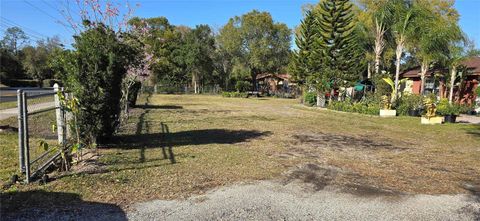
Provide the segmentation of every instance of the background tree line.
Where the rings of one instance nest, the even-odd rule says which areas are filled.
[[[0,79],[3,83],[10,84],[19,84],[11,81],[14,79],[31,79],[37,81],[26,86],[43,86],[42,81],[45,79],[57,78],[52,68],[50,63],[54,58],[56,53],[58,53],[63,50],[63,46],[61,43],[59,38],[55,36],[51,38],[44,39],[35,41],[35,44],[30,44],[31,40],[25,32],[20,27],[11,27],[6,29],[5,33],[0,42]],[[52,86],[47,83],[47,86]],[[13,85],[16,86],[23,86],[21,85]]]
[[[157,60],[152,68],[153,75],[150,79],[151,83],[171,87],[181,88],[187,85],[191,86],[195,93],[200,93],[200,87],[208,87],[217,86],[224,90],[255,90],[257,75],[263,73],[276,73],[284,71],[288,63],[290,52],[290,46],[291,36],[289,28],[284,24],[274,22],[270,14],[266,12],[260,12],[255,10],[244,15],[232,17],[216,34],[208,25],[198,25],[194,28],[171,25],[165,17],[150,18],[146,19],[138,18],[131,19],[129,23],[137,28],[148,28],[150,34],[144,40],[151,52]]]

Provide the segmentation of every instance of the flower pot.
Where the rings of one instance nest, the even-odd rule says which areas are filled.
[[[409,116],[413,116],[417,117],[420,116],[420,110],[416,109],[412,109],[414,110],[409,110],[408,113]]]
[[[455,123],[456,121],[456,117],[458,116],[454,115],[445,115],[444,118],[445,122],[451,123]]]

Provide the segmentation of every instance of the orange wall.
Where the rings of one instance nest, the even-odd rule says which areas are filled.
[[[420,94],[421,82],[420,80],[415,80],[417,79],[413,80],[413,84],[412,93],[416,94]]]

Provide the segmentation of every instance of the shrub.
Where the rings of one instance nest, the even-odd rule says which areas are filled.
[[[442,98],[437,106],[437,113],[441,115],[459,115],[461,110],[461,106],[457,104],[450,104],[447,99],[444,98],[443,100]]]
[[[75,42],[73,46],[75,50],[65,55],[63,67],[68,74],[61,80],[65,83],[67,90],[71,91],[78,100],[80,105],[80,111],[78,114],[78,122],[83,140],[88,144],[105,141],[112,136],[119,124],[121,89],[120,87],[122,80],[126,73],[126,69],[136,57],[137,52],[131,47],[120,41],[116,33],[112,30],[100,24],[81,33],[75,37]]]
[[[333,110],[345,112],[352,112],[364,114],[374,115],[378,115],[380,111],[380,107],[379,103],[376,102],[376,98],[367,98],[369,99],[364,99],[358,102],[352,102],[351,100],[347,99],[344,101],[334,101],[329,104],[328,104],[327,108]]]
[[[235,89],[239,92],[244,92],[248,91],[252,88],[252,84],[248,81],[237,81],[235,85]]]
[[[397,113],[400,115],[408,115],[409,111],[422,109],[423,105],[423,96],[418,95],[414,94],[405,94],[399,99],[398,104],[396,108]]]
[[[478,85],[475,91],[478,98],[480,98],[480,85]]]
[[[303,97],[304,103],[305,105],[312,106],[316,105],[316,93],[314,92],[307,92],[305,93],[304,93]]]

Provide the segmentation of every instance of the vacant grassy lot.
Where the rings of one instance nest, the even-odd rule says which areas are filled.
[[[149,99],[147,104],[133,110],[131,118],[111,144],[98,150],[99,158],[91,162],[85,173],[64,175],[45,185],[12,186],[8,191],[44,190],[79,194],[85,200],[114,203],[123,205],[153,199],[171,199],[203,192],[218,186],[261,179],[277,179],[283,182],[299,179],[321,189],[328,184],[346,188],[383,190],[397,192],[437,194],[444,193],[464,193],[463,185],[467,183],[480,184],[480,125],[451,124],[431,126],[420,125],[420,118],[402,117],[384,119],[374,116],[342,113],[300,106],[296,100],[261,98],[262,99],[225,98],[214,96],[154,95]],[[0,175],[3,181],[15,170],[16,150],[14,133],[0,134],[0,147],[2,160]],[[164,151],[167,156],[173,153],[176,163],[164,158]]]

